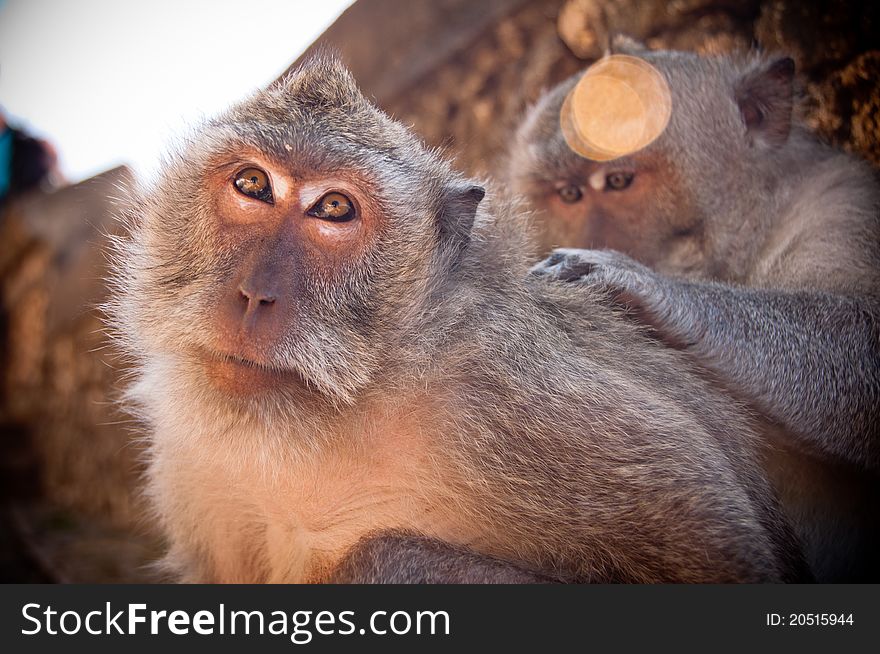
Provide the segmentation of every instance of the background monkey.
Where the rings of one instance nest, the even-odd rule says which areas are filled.
[[[684,349],[766,417],[781,434],[774,442],[798,452],[773,450],[771,464],[787,504],[811,548],[814,568],[823,579],[877,578],[880,541],[877,527],[880,449],[880,193],[871,170],[861,162],[821,144],[793,119],[793,62],[790,58],[705,58],[681,52],[649,52],[625,41],[623,51],[649,61],[665,75],[673,95],[672,117],[666,132],[642,152],[601,164],[580,158],[567,147],[559,130],[560,104],[577,79],[570,79],[544,96],[523,122],[510,158],[510,176],[516,189],[528,197],[542,222],[543,248],[562,246],[618,250],[558,251],[539,267],[539,273],[570,280],[583,278],[611,290],[666,342]]]
[[[167,165],[150,189],[131,200],[129,236],[120,242],[112,315],[121,343],[140,365],[130,395],[150,429],[149,493],[170,542],[167,566],[184,580],[220,581],[435,580],[446,568],[460,581],[490,580],[755,581],[794,579],[804,572],[800,556],[753,454],[754,434],[744,414],[697,376],[681,354],[658,346],[598,301],[586,317],[583,290],[527,278],[526,235],[512,204],[491,198],[364,99],[345,70],[333,61],[319,58],[204,126]]]

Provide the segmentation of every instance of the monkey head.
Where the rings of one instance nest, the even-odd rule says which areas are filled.
[[[167,361],[173,375],[198,370],[182,381],[230,402],[275,402],[299,393],[322,394],[333,402],[347,402],[368,383],[377,367],[388,365],[397,348],[394,339],[406,339],[430,311],[432,291],[446,283],[467,241],[483,189],[454,173],[446,162],[362,97],[348,71],[332,58],[319,57],[218,117],[206,122],[166,162],[149,189],[142,190],[129,213],[130,236],[121,243],[113,315],[131,351],[151,353],[150,361]],[[196,365],[172,366],[181,357]]]
[[[743,215],[753,210],[785,171],[785,145],[790,142],[794,64],[789,57],[768,61],[756,56],[737,58],[700,56],[694,53],[649,51],[631,42],[619,42],[615,51],[644,59],[666,78],[672,97],[672,111],[668,127],[655,141],[638,152],[600,163],[583,158],[568,148],[560,128],[561,105],[581,76],[577,75],[545,94],[527,115],[517,133],[509,156],[509,181],[534,208],[544,253],[554,247],[608,248],[621,251],[662,272],[713,275],[729,273],[716,267],[736,264],[735,253],[719,251],[740,240],[729,238],[743,229]]]

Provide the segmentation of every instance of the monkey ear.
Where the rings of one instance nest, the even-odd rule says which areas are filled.
[[[468,244],[476,213],[479,204],[485,196],[485,188],[469,181],[463,181],[448,186],[443,196],[443,202],[439,216],[439,234],[441,243],[449,244],[454,252],[456,260],[461,256]]]
[[[753,143],[763,143],[772,147],[779,147],[787,141],[791,126],[793,102],[793,84],[795,64],[791,57],[783,57],[775,60],[742,78],[735,89],[735,96],[749,137]]]

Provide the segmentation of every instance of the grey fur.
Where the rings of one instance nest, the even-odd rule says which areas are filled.
[[[357,544],[334,570],[328,582],[336,583],[424,584],[435,583],[458,584],[517,584],[554,583],[551,578],[513,566],[508,562],[489,556],[477,554],[433,539],[392,532],[368,537]]]
[[[535,270],[545,276],[582,280],[609,290],[667,343],[685,350],[773,424],[774,442],[825,462],[842,484],[863,488],[855,493],[829,487],[823,510],[800,508],[799,524],[811,542],[813,564],[823,578],[862,578],[878,575],[877,475],[880,460],[880,189],[866,164],[822,144],[792,116],[791,60],[756,56],[707,58],[680,52],[648,52],[630,44],[628,53],[647,59],[667,78],[673,95],[673,115],[665,134],[639,154],[604,164],[588,162],[567,149],[559,129],[559,108],[576,77],[547,93],[525,119],[510,159],[510,176],[516,189],[528,197],[546,223],[553,224],[547,197],[561,179],[584,186],[597,171],[639,167],[642,162],[663,161],[660,179],[631,213],[615,212],[613,191],[587,196],[581,220],[585,231],[547,245],[621,249],[626,252],[562,249]],[[756,102],[763,122],[746,128],[743,102]],[[618,221],[620,233],[611,226],[600,234],[588,226]],[[788,489],[797,504],[806,501]]]
[[[152,188],[133,194],[128,237],[119,242],[114,300],[109,309],[120,344],[139,364],[129,398],[148,428],[151,453],[148,486],[158,519],[169,537],[168,568],[184,579],[206,581],[332,581],[334,575],[311,561],[336,542],[309,545],[324,534],[302,517],[300,506],[283,503],[301,476],[337,468],[345,461],[367,461],[385,433],[374,425],[404,424],[426,453],[403,467],[405,491],[369,506],[386,511],[389,501],[418,506],[401,525],[343,505],[345,497],[322,493],[321,477],[309,496],[322,503],[321,528],[366,539],[346,557],[328,559],[345,581],[414,580],[409,571],[434,565],[452,570],[452,580],[497,580],[497,560],[513,565],[504,580],[547,577],[564,581],[781,581],[805,574],[798,547],[758,463],[755,432],[747,413],[704,380],[681,353],[662,348],[609,307],[598,291],[581,289],[528,277],[530,242],[523,212],[512,202],[491,191],[472,214],[482,194],[438,155],[363,99],[347,71],[332,59],[320,58],[202,127],[168,164]],[[207,384],[191,351],[207,343],[218,288],[238,265],[239,251],[250,246],[245,231],[238,246],[218,251],[204,167],[218,153],[233,153],[253,147],[293,170],[356,170],[369,177],[384,213],[379,235],[357,264],[337,275],[317,276],[302,268],[291,328],[269,353],[272,368],[289,373],[289,386],[260,396],[232,399]],[[450,567],[448,552],[465,549],[459,564]],[[432,520],[429,512],[441,512],[450,527]],[[406,448],[396,448],[388,456],[407,457]],[[381,490],[394,491],[393,478]]]

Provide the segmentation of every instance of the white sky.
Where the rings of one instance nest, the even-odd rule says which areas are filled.
[[[169,139],[189,122],[217,112],[279,75],[349,5],[352,0],[0,0],[0,104],[14,123],[21,124],[53,142],[60,154],[62,172],[74,182],[121,163],[127,163],[143,174],[150,174]]]

